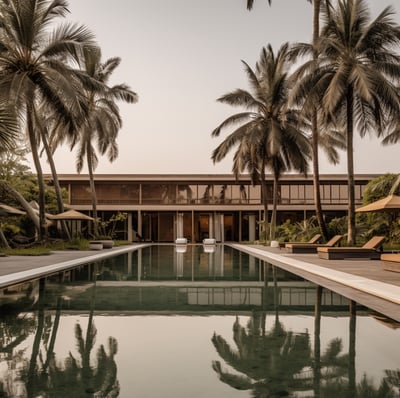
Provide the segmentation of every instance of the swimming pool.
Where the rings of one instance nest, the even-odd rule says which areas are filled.
[[[315,397],[341,397],[398,396],[400,337],[399,324],[341,296],[230,247],[217,245],[213,251],[205,251],[201,245],[189,245],[181,252],[171,245],[156,245],[75,268],[60,274],[5,289],[0,294],[1,317],[0,396],[9,397],[229,397]]]

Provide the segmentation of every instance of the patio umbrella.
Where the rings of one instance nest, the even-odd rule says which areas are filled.
[[[55,220],[61,221],[62,220],[71,222],[70,229],[71,235],[71,237],[75,231],[76,236],[77,234],[78,236],[78,227],[80,230],[80,221],[92,221],[95,219],[74,209],[70,209],[70,210],[60,213],[56,215],[52,215],[50,219]],[[72,227],[75,226],[75,228]]]
[[[95,219],[87,215],[73,209],[61,213],[57,214],[58,215],[53,215],[48,218],[50,218],[54,220],[83,220],[92,221]]]
[[[400,210],[400,196],[391,194],[384,198],[376,201],[369,204],[356,209],[356,212],[362,213],[363,212],[382,212],[389,213],[389,235],[392,239],[393,231],[393,224],[397,217],[398,210]]]
[[[388,195],[388,196],[384,198],[364,206],[360,207],[356,209],[356,212],[366,212],[387,211],[392,211],[399,210],[400,208],[400,196],[396,195]]]

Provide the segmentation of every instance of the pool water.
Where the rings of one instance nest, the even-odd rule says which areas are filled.
[[[205,252],[201,245],[187,246],[185,252],[178,253],[173,245],[161,245],[147,248],[21,285],[10,287],[0,292],[1,318],[0,397],[108,397],[219,397],[399,397],[400,374],[400,325],[331,291],[322,288],[229,247],[218,245],[213,252]]]

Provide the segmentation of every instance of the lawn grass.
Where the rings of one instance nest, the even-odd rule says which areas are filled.
[[[58,241],[41,244],[33,245],[29,247],[14,248],[8,249],[5,248],[1,249],[1,254],[4,254],[8,256],[12,255],[19,256],[37,256],[48,255],[55,251],[72,250],[89,250],[89,241],[85,239],[80,239],[76,238],[69,241]],[[129,245],[133,242],[122,240],[117,240],[113,242],[115,247],[120,246]]]

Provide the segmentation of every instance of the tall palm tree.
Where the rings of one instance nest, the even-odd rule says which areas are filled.
[[[81,113],[81,105],[75,91],[71,86],[71,82],[76,79],[75,73],[69,62],[77,59],[82,46],[93,46],[93,35],[84,27],[71,24],[65,24],[50,31],[49,27],[54,26],[57,18],[65,16],[68,11],[67,2],[62,0],[3,0],[0,4],[0,92],[6,93],[9,98],[10,103],[15,104],[25,124],[33,159],[37,174],[39,190],[40,224],[40,239],[46,236],[45,204],[45,187],[39,155],[39,136],[34,126],[33,117],[34,108],[38,100],[45,100],[67,120],[73,122],[73,115]]]
[[[97,199],[96,195],[94,179],[94,172],[98,163],[98,157],[96,153],[96,146],[100,155],[107,154],[108,158],[111,162],[117,158],[118,154],[117,138],[119,130],[122,126],[122,121],[116,101],[121,100],[129,103],[133,103],[137,102],[138,98],[137,94],[130,89],[126,84],[121,84],[113,86],[108,85],[109,79],[113,71],[117,68],[120,63],[121,59],[117,57],[109,59],[103,63],[101,61],[101,50],[91,48],[84,52],[84,63],[83,68],[85,73],[99,84],[86,88],[85,93],[86,102],[89,110],[86,120],[78,129],[78,134],[72,137],[71,142],[71,148],[78,144],[77,164],[76,164],[78,173],[82,171],[85,161],[88,169],[92,199],[92,204],[94,223],[94,235],[98,235]],[[66,137],[59,137],[60,142]]]
[[[309,93],[309,100],[315,105],[320,104],[325,123],[333,122],[344,129],[346,133],[348,189],[348,244],[354,244],[356,235],[355,224],[355,206],[353,142],[354,130],[356,126],[362,137],[371,130],[381,134],[395,127],[399,116],[399,97],[395,82],[400,79],[400,58],[394,49],[400,44],[400,28],[393,20],[394,9],[390,7],[386,8],[372,21],[366,0],[339,0],[337,10],[330,5],[323,10],[324,24],[316,48],[308,44],[298,44],[296,51],[302,54],[312,54],[317,50],[318,58],[301,66],[296,74],[297,78],[304,77],[299,82],[300,91]]]
[[[316,215],[319,227],[322,235],[325,240],[327,239],[327,229],[322,210],[320,189],[319,166],[319,154],[318,150],[321,144],[324,148],[324,139],[321,140],[319,130],[317,109],[313,108],[311,115],[312,146],[313,185],[313,190]],[[307,0],[308,2],[313,4],[313,46],[317,43],[319,37],[320,27],[320,16],[321,4],[330,4],[330,0]],[[247,9],[250,10],[253,8],[254,0],[247,0]],[[313,55],[314,60],[319,56],[315,49]],[[268,0],[268,4],[271,5],[272,0]]]
[[[261,182],[266,223],[267,219],[268,202],[265,177],[266,168],[272,171],[274,179],[273,210],[270,234],[270,238],[274,240],[279,179],[282,173],[292,169],[305,173],[307,170],[310,151],[309,140],[303,130],[308,125],[300,117],[298,110],[289,108],[287,102],[289,90],[288,79],[288,69],[290,65],[288,57],[289,44],[284,43],[275,55],[270,45],[262,49],[260,59],[257,63],[255,72],[243,61],[252,92],[239,89],[220,97],[218,101],[232,105],[244,107],[246,111],[229,117],[224,121],[212,132],[212,136],[219,136],[222,129],[235,125],[240,124],[212,153],[213,162],[221,161],[234,146],[238,145],[234,160],[233,171],[236,176],[247,168],[252,176],[253,181]]]

